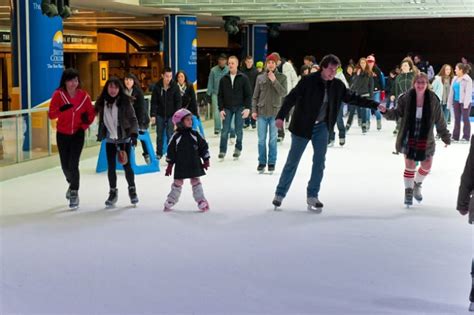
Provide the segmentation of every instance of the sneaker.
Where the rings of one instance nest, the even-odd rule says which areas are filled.
[[[133,205],[135,205],[137,204],[139,200],[137,195],[135,186],[132,186],[128,187],[128,188],[130,200]]]
[[[236,148],[233,154],[233,158],[239,158],[241,154],[241,151],[237,149]]]
[[[118,199],[118,189],[116,188],[111,188],[109,192],[109,196],[107,200],[105,201],[105,205],[108,207],[113,207],[116,203]]]
[[[79,206],[79,200],[78,191],[76,190],[72,190],[70,191],[69,208],[72,210],[74,210],[78,208]]]
[[[257,168],[257,170],[259,173],[263,173],[265,169],[265,166],[267,165],[263,164],[259,164]]]
[[[344,146],[346,142],[345,139],[346,138],[340,138],[339,141],[340,146]]]
[[[423,198],[421,191],[422,185],[421,183],[417,183],[415,182],[413,191],[413,195],[416,201],[421,202]]]
[[[225,158],[225,154],[227,153],[220,152],[218,156],[219,159],[224,159]]]
[[[149,165],[151,164],[151,159],[149,155],[150,154],[143,154],[144,159],[146,164]]]
[[[273,164],[269,164],[268,166],[268,170],[271,174],[272,173],[275,171],[275,165]]]
[[[334,140],[330,140],[328,144],[328,147],[334,147],[334,143],[335,141]]]

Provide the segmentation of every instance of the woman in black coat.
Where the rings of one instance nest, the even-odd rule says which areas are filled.
[[[175,77],[177,82],[182,99],[182,107],[188,110],[199,120],[199,116],[197,106],[196,94],[192,83],[188,82],[187,76],[184,71],[181,70],[177,72]]]
[[[149,109],[147,104],[144,98],[144,94],[140,86],[140,84],[136,76],[132,73],[128,73],[124,79],[125,89],[125,93],[131,97],[132,104],[138,121],[139,133],[142,134],[148,129],[150,121],[149,114]],[[142,147],[143,151],[143,156],[147,164],[151,164],[151,161],[147,146],[145,141],[141,140]]]
[[[95,109],[98,114],[99,119],[98,136],[98,141],[105,140],[105,144],[108,167],[108,177],[110,189],[108,198],[105,203],[108,208],[114,206],[118,198],[116,167],[117,156],[120,162],[122,163],[128,185],[128,190],[131,203],[135,205],[138,201],[135,184],[134,172],[131,166],[129,157],[131,152],[131,145],[136,146],[138,134],[138,123],[130,98],[126,93],[121,81],[115,77],[111,77],[106,83],[95,105]]]

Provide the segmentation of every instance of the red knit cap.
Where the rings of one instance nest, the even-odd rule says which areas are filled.
[[[279,63],[278,62],[280,58],[275,54],[273,53],[269,55],[268,55],[266,59],[266,62],[270,61],[274,61],[275,63]]]

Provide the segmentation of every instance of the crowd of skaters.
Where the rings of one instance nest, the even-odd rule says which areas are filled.
[[[432,166],[437,139],[449,146],[452,142],[471,143],[471,151],[461,183],[457,210],[464,215],[470,212],[470,223],[473,221],[473,161],[471,131],[469,116],[472,106],[472,66],[465,58],[453,67],[445,63],[436,76],[432,67],[418,55],[405,57],[386,77],[378,66],[374,55],[360,58],[356,63],[351,62],[343,68],[338,56],[327,54],[318,64],[313,56],[306,56],[298,75],[292,63],[275,52],[255,64],[252,56],[247,56],[242,62],[235,56],[220,55],[216,66],[210,70],[207,92],[209,96],[214,120],[214,134],[220,138],[218,159],[225,159],[229,142],[234,145],[233,158],[238,159],[243,151],[244,128],[257,129],[258,145],[257,172],[274,172],[277,161],[278,142],[284,140],[287,126],[291,136],[291,144],[272,202],[276,210],[280,208],[295,176],[302,155],[310,141],[313,148],[312,169],[306,192],[308,210],[320,213],[323,207],[319,194],[325,168],[326,152],[334,143],[336,125],[339,132],[339,145],[345,145],[347,132],[353,127],[355,113],[362,133],[366,134],[370,129],[371,114],[376,116],[376,130],[382,129],[382,117],[397,122],[395,148],[395,153],[403,155],[405,163],[403,174],[405,189],[404,204],[411,207],[414,199],[421,203],[423,198],[421,187]],[[97,141],[104,141],[108,165],[109,195],[105,202],[107,207],[113,207],[118,201],[116,161],[123,164],[130,202],[135,205],[139,202],[134,174],[129,157],[140,136],[152,125],[156,126],[156,155],[159,160],[166,156],[166,176],[175,175],[163,211],[170,211],[179,200],[185,178],[190,180],[194,198],[200,211],[210,210],[200,178],[210,166],[209,148],[202,132],[194,122],[199,119],[195,88],[182,70],[173,75],[171,68],[165,67],[158,82],[153,86],[150,109],[146,103],[138,79],[131,73],[120,79],[112,76],[106,83],[96,103],[92,106],[91,97],[80,87],[80,76],[76,69],[66,69],[51,100],[49,117],[57,120],[57,142],[62,169],[68,184],[66,194],[71,209],[79,208],[79,163],[86,131],[97,116],[98,122]],[[150,164],[150,152],[142,141],[144,161]],[[470,302],[474,302],[474,281]],[[449,123],[454,124],[452,134],[448,128]],[[165,140],[168,144],[164,153]]]

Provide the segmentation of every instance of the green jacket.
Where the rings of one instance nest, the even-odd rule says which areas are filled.
[[[217,95],[219,91],[219,83],[222,77],[224,77],[229,71],[227,64],[224,68],[221,69],[218,65],[215,65],[210,71],[208,82],[207,90],[207,94],[210,96],[214,94]]]
[[[252,113],[268,117],[276,117],[277,114],[281,106],[283,97],[287,96],[287,77],[276,69],[275,73],[276,79],[273,83],[268,77],[268,73],[265,71],[257,77],[252,102]]]

